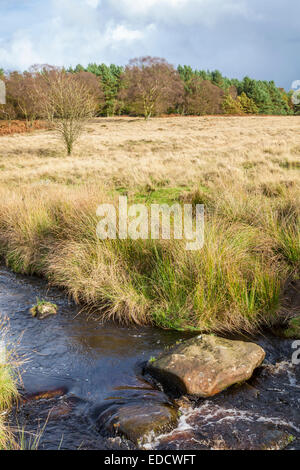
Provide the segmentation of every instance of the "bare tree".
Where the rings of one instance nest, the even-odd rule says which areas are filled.
[[[121,77],[123,89],[120,94],[120,97],[134,113],[144,115],[145,119],[149,119],[151,116],[166,112],[178,102],[182,100],[183,92],[183,85],[178,73],[170,64],[163,59],[148,57],[144,57],[137,59],[133,59],[125,69],[123,76]]]
[[[36,90],[40,100],[43,115],[47,120],[52,128],[59,134],[65,144],[68,155],[71,155],[74,144],[83,132],[86,122],[96,114],[98,104],[97,93],[95,93],[94,85],[90,86],[82,77],[78,77],[63,70],[55,68],[45,67],[39,74],[36,86]]]

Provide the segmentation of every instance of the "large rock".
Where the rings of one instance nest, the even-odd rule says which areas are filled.
[[[164,390],[172,393],[176,396],[185,394],[200,397],[208,397],[216,394],[234,384],[246,381],[251,377],[255,368],[261,365],[265,357],[265,351],[259,346],[251,342],[234,341],[217,337],[212,335],[203,335],[191,339],[177,345],[157,359],[148,363],[146,371],[163,386]]]

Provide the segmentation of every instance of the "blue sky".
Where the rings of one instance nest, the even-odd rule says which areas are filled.
[[[293,80],[300,80],[300,0],[279,1],[275,0],[94,0],[0,0],[0,67],[7,69],[27,69],[31,64],[75,65],[79,62],[86,66],[89,62],[126,64],[130,58],[146,55],[164,57],[175,65],[188,64],[201,69],[219,69],[227,76],[241,78],[246,75],[259,79],[274,80],[278,85],[289,89]]]

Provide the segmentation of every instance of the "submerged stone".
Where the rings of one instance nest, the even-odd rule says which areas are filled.
[[[52,389],[36,391],[36,392],[25,393],[22,398],[22,402],[24,403],[29,401],[38,400],[49,400],[55,398],[64,396],[67,392],[68,391],[66,387],[63,386]]]
[[[292,444],[295,438],[288,429],[282,429],[282,423],[279,419],[272,421],[272,419],[264,421],[264,417],[257,416],[253,413],[229,407],[228,408],[216,405],[215,398],[212,400],[205,400],[200,408],[184,412],[184,417],[177,429],[168,434],[162,436],[156,449],[173,450],[274,450],[281,450]]]
[[[100,414],[97,420],[98,428],[104,430],[110,434],[123,436],[128,439],[137,444],[142,443],[149,434],[159,434],[170,431],[177,424],[178,416],[177,409],[167,404],[161,403],[150,402],[145,401],[128,403],[124,404],[118,403],[110,406],[103,410]]]
[[[177,345],[153,362],[149,362],[146,368],[146,373],[148,373],[163,386],[164,390],[170,392],[176,396],[181,395],[189,395],[199,397],[209,397],[215,395],[234,384],[246,381],[252,376],[254,369],[261,365],[265,357],[265,352],[261,347],[253,343],[240,341],[234,341],[210,335],[203,335],[191,339]]]
[[[40,319],[43,319],[53,315],[57,314],[58,309],[57,305],[54,304],[50,302],[42,301],[38,301],[36,305],[31,308],[30,311],[31,315]]]

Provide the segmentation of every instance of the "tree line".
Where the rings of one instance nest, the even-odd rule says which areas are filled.
[[[16,71],[6,73],[0,68],[0,78],[6,83],[6,105],[0,106],[0,118],[8,120],[17,119],[25,119],[29,126],[35,119],[44,118],[45,110],[45,100],[41,99],[50,88],[51,76],[55,83],[58,76],[70,77],[66,86],[77,86],[77,96],[79,87],[96,102],[95,115],[102,116],[124,115],[149,117],[167,114],[194,115],[210,115],[229,114],[236,115],[251,114],[290,115],[300,113],[299,107],[293,104],[292,93],[277,87],[273,81],[256,80],[246,77],[242,80],[225,78],[219,71],[194,70],[191,66],[180,66],[176,69],[164,59],[152,57],[142,57],[130,61],[127,66],[89,64],[86,68],[80,65],[66,69],[48,66],[34,66],[22,73]],[[48,76],[48,89],[44,79]],[[58,91],[55,99],[59,99]],[[55,86],[59,88],[57,81]]]

